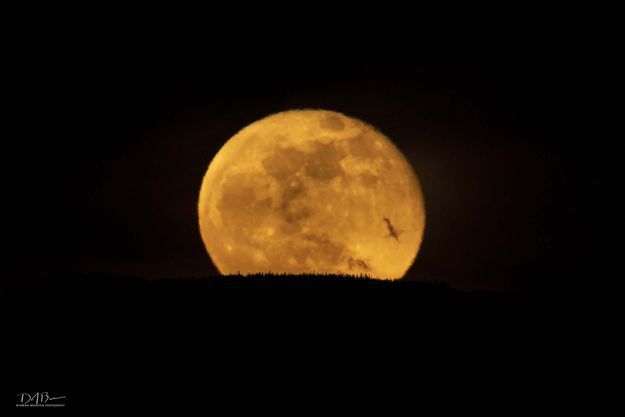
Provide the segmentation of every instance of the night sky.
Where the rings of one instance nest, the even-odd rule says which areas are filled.
[[[457,4],[435,13],[432,3],[346,2],[248,3],[207,2],[180,12],[172,3],[142,5],[93,5],[29,4],[6,7],[1,53],[3,113],[1,136],[3,265],[0,269],[0,312],[6,361],[1,369],[20,405],[20,393],[45,393],[76,411],[158,408],[217,410],[308,410],[396,410],[459,409],[526,409],[601,408],[617,385],[607,383],[615,365],[622,291],[612,290],[620,281],[621,239],[615,218],[621,151],[621,78],[620,14],[609,8],[557,4]],[[214,155],[240,129],[271,114],[292,109],[324,109],[343,113],[375,126],[398,146],[416,171],[426,202],[425,234],[418,256],[402,282],[278,278],[189,280],[217,274],[200,236],[196,210],[202,179]]]
[[[425,238],[417,259],[406,279],[439,280],[463,289],[554,289],[578,281],[581,271],[596,270],[608,233],[598,217],[605,207],[601,137],[587,137],[588,113],[592,111],[585,67],[543,54],[516,60],[471,59],[456,63],[434,63],[429,59],[399,57],[394,49],[365,59],[359,53],[341,61],[296,59],[281,51],[273,51],[269,60],[256,48],[250,57],[207,53],[199,63],[128,60],[128,55],[86,60],[75,50],[63,54],[51,53],[33,59],[10,80],[10,89],[15,95],[10,134],[4,145],[5,175],[12,197],[3,203],[8,209],[9,272],[4,279],[11,281],[58,271],[103,271],[147,277],[197,277],[216,273],[200,239],[196,209],[201,180],[212,158],[222,145],[241,128],[267,115],[288,109],[319,108],[341,112],[375,125],[400,148],[412,164],[420,180],[426,201],[427,217]]]

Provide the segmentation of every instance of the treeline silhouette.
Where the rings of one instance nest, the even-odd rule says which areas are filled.
[[[443,282],[424,281],[385,280],[374,278],[366,274],[351,275],[345,274],[313,273],[302,274],[276,273],[235,274],[184,278],[172,278],[148,279],[131,275],[118,275],[107,273],[58,273],[12,285],[5,293],[11,296],[25,294],[30,297],[40,294],[64,297],[68,295],[76,296],[88,294],[94,296],[104,293],[111,292],[118,296],[129,294],[137,295],[141,293],[147,294],[166,290],[169,294],[189,292],[190,295],[197,294],[198,289],[238,288],[243,290],[258,288],[272,288],[276,290],[300,288],[310,290],[318,289],[342,291],[376,289],[412,291],[443,294],[469,294],[452,288]]]
[[[365,274],[355,276],[331,274],[283,274],[263,273],[246,275],[242,274],[185,278],[146,279],[135,276],[126,276],[103,273],[67,273],[53,275],[13,286],[4,290],[1,297],[4,305],[15,304],[20,311],[31,305],[36,310],[48,305],[57,310],[85,309],[118,314],[110,309],[112,305],[130,308],[141,306],[158,310],[159,306],[169,309],[204,308],[229,310],[235,305],[254,314],[262,314],[275,309],[288,308],[306,315],[318,315],[329,314],[333,310],[340,312],[350,309],[366,316],[372,312],[383,315],[409,316],[420,310],[428,313],[437,312],[438,317],[453,316],[454,312],[479,311],[484,313],[519,310],[536,312],[536,307],[546,305],[550,299],[537,294],[514,294],[486,291],[464,291],[452,288],[445,283],[424,281],[384,280],[374,279]]]

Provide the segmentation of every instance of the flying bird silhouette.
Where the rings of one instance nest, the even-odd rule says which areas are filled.
[[[382,219],[386,222],[387,228],[389,232],[389,236],[394,238],[395,240],[399,241],[399,236],[401,233],[401,231],[394,228],[394,226],[393,226],[388,218],[384,218]]]
[[[368,271],[369,267],[365,261],[361,259],[355,259],[351,257],[348,260],[348,265],[350,270],[354,268],[358,268],[363,269]]]

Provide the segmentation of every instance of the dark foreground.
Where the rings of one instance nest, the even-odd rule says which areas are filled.
[[[303,409],[328,414],[328,403],[339,401],[350,407],[378,407],[381,414],[404,402],[416,406],[435,397],[480,392],[484,400],[520,401],[535,398],[553,398],[553,384],[579,372],[580,360],[571,368],[572,336],[584,323],[574,300],[542,294],[511,294],[459,291],[437,283],[389,282],[328,276],[289,277],[285,276],[241,277],[147,281],[139,278],[94,274],[57,277],[3,290],[1,298],[8,381],[17,392],[48,391],[67,397],[66,408],[87,410],[166,407],[214,410],[224,406],[234,411],[285,408],[298,416]]]

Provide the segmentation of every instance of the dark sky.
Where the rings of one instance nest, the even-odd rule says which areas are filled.
[[[195,63],[143,58],[127,59],[133,52],[86,60],[75,50],[62,54],[46,48],[46,53],[29,62],[9,80],[15,96],[10,135],[5,144],[5,175],[12,197],[8,199],[9,279],[55,271],[106,271],[150,277],[207,275],[215,272],[202,244],[197,226],[196,205],[202,177],[215,152],[239,129],[264,116],[287,109],[318,108],[338,111],[371,123],[392,139],[409,159],[421,181],[426,200],[427,220],[425,239],[408,279],[438,279],[463,288],[540,289],[570,284],[574,271],[591,270],[600,258],[607,233],[597,218],[605,206],[602,158],[605,152],[601,137],[587,137],[593,77],[586,66],[544,53],[506,60],[473,58],[439,64],[413,53],[409,59],[393,50],[367,57],[359,54],[338,61],[336,53],[313,59],[273,50],[269,59],[256,49],[247,56],[219,55],[214,50]]]

